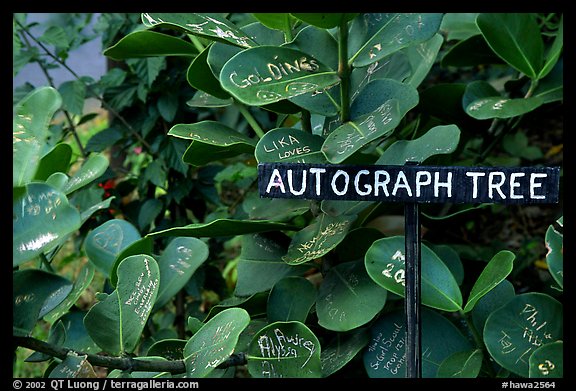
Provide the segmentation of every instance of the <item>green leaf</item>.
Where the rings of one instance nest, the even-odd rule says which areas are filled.
[[[497,363],[514,374],[524,377],[529,377],[529,359],[537,347],[563,339],[563,305],[552,297],[543,293],[531,292],[518,295],[497,309],[488,317],[484,329],[483,339],[489,353]]]
[[[267,299],[269,295],[268,292],[261,292],[247,297],[240,297],[232,296],[219,302],[218,304],[213,306],[205,317],[204,322],[208,321],[221,312],[227,309],[234,308],[240,308],[247,311],[251,318],[260,318],[266,316],[266,309]]]
[[[395,310],[381,316],[370,328],[371,338],[363,356],[364,368],[370,378],[406,378],[406,364],[405,315],[403,310]],[[442,362],[455,353],[470,351],[472,347],[469,341],[451,321],[437,312],[426,308],[422,308],[421,321],[422,378],[434,378],[438,376],[438,370]]]
[[[160,285],[157,298],[153,310],[157,310],[162,307],[183,288],[194,273],[203,263],[208,258],[209,252],[208,246],[202,241],[196,238],[181,238],[177,237],[172,240],[158,259],[158,263],[160,272]]]
[[[555,39],[550,47],[547,51],[544,56],[544,64],[538,76],[538,79],[541,79],[548,75],[548,74],[555,66],[560,57],[561,53],[563,49],[563,14],[561,14]]]
[[[391,100],[397,100],[399,108],[400,116],[403,117],[407,112],[418,104],[419,100],[418,91],[413,87],[392,79],[376,79],[368,83],[361,92],[354,100],[350,108],[350,116],[352,121],[369,114],[374,114],[384,105]]]
[[[65,329],[66,341],[62,344],[65,346],[76,351],[94,354],[100,352],[100,349],[96,343],[90,337],[84,325],[83,320],[87,312],[83,311],[70,311],[61,317],[58,323],[62,323]]]
[[[53,369],[48,377],[49,378],[95,378],[97,377],[92,366],[87,359],[88,355],[79,355],[74,352],[68,352],[66,358]]]
[[[379,79],[391,79],[400,82],[404,82],[412,73],[412,69],[407,54],[403,51],[399,51],[381,60],[373,63],[366,67],[358,68],[353,68],[350,77],[350,98],[353,102],[359,95],[364,87],[374,80]]]
[[[117,274],[117,270],[120,263],[122,261],[126,258],[133,255],[145,254],[153,257],[153,240],[147,237],[134,240],[131,239],[121,250],[116,253],[112,268],[110,273],[109,280],[112,286],[116,288],[118,278]],[[130,231],[130,229],[127,225],[128,231]]]
[[[267,318],[269,323],[280,321],[297,321],[305,323],[308,314],[316,299],[316,290],[313,284],[304,277],[296,276],[288,276],[276,282],[270,292],[267,304]]]
[[[58,172],[67,173],[69,167],[72,154],[72,149],[70,145],[66,143],[58,143],[53,149],[41,158],[35,175],[34,180],[39,181],[45,181],[53,174]]]
[[[286,222],[297,216],[300,216],[307,212],[310,208],[310,201],[302,199],[287,199],[265,198],[254,198],[251,203],[245,202],[244,206],[249,214],[250,219],[258,220],[262,219],[267,220],[271,220],[281,222]]]
[[[184,139],[192,140],[185,153],[182,158],[183,161],[194,166],[202,166],[210,162],[236,156],[242,153],[253,153],[256,142],[247,136],[219,122],[207,120],[189,124],[179,124],[175,125],[169,130],[168,135]]]
[[[502,63],[502,59],[496,55],[492,49],[488,45],[486,41],[482,35],[478,34],[458,42],[447,50],[441,60],[441,66],[445,68],[450,67],[472,67],[487,64],[498,64]]]
[[[105,351],[113,355],[119,355],[133,352],[141,338],[142,332],[157,296],[159,284],[159,272],[158,265],[155,259],[147,255],[134,255],[124,259],[118,267],[118,278],[117,287],[106,299],[95,304],[86,315],[84,319],[84,324],[91,338]]]
[[[369,65],[401,49],[430,39],[439,29],[443,17],[443,13],[416,13],[406,14],[392,13],[382,14],[379,13],[375,14],[367,14],[363,21],[367,26],[368,38],[356,53],[351,58],[353,67],[361,67]]]
[[[258,163],[271,162],[282,162],[315,163],[326,163],[326,159],[320,150],[324,141],[322,137],[303,130],[292,128],[276,128],[267,132],[257,143],[254,155]]]
[[[227,236],[232,236],[252,233],[282,230],[293,230],[297,228],[292,225],[265,220],[245,220],[223,219],[219,219],[208,223],[196,223],[180,227],[176,227],[154,232],[147,234],[147,237],[178,236],[210,237]]]
[[[291,32],[291,15],[288,13],[253,13],[252,15],[261,23],[265,26],[272,29],[279,30],[283,32],[288,36]]]
[[[329,13],[322,12],[318,13],[292,13],[293,16],[311,25],[321,28],[328,29],[341,26],[342,24],[351,20],[360,14],[358,13]]]
[[[71,114],[78,115],[82,115],[84,109],[84,105],[86,97],[86,84],[82,80],[76,79],[77,80],[66,81],[61,84],[58,89],[62,99],[62,109],[67,111]]]
[[[151,345],[147,352],[147,356],[160,356],[165,358],[169,360],[182,360],[184,356],[183,355],[184,349],[187,342],[186,340],[176,339],[164,339],[159,341],[158,341]]]
[[[233,102],[232,98],[223,99],[217,98],[208,94],[203,91],[196,91],[194,95],[191,99],[186,102],[187,105],[191,107],[202,107],[206,108],[225,107],[230,106]]]
[[[445,32],[447,41],[455,40],[462,41],[467,39],[472,36],[480,34],[480,32],[476,24],[476,20],[478,13],[455,13],[451,12],[445,14],[440,27],[440,31]]]
[[[328,87],[339,82],[339,79],[336,72],[306,53],[293,49],[271,46],[261,46],[242,51],[231,58],[223,67],[220,73],[221,86],[244,104],[259,106],[291,98]]]
[[[31,183],[25,186],[26,192],[13,200],[13,268],[37,256],[59,244],[70,234],[80,228],[81,223],[79,211],[70,205],[64,193],[55,189],[51,186],[41,183]]]
[[[250,320],[250,317],[246,310],[239,308],[229,308],[217,314],[196,332],[187,342],[184,349],[184,360],[186,368],[186,376],[192,378],[200,378],[205,377],[230,356],[234,351],[240,334],[247,326]]]
[[[274,322],[261,329],[253,338],[249,346],[247,357],[249,374],[255,378],[285,378],[289,377],[308,378],[321,378],[321,367],[320,354],[321,346],[316,336],[305,324],[295,321],[288,322]]]
[[[512,272],[514,264],[513,263],[515,257],[514,253],[507,250],[501,250],[491,259],[480,274],[470,292],[469,297],[463,312],[468,312],[472,310],[480,298],[494,288]]]
[[[355,219],[355,216],[342,215],[334,217],[322,213],[316,217],[312,223],[298,232],[294,235],[290,244],[286,255],[281,258],[290,265],[297,265],[319,258],[327,253],[337,246],[345,237],[351,225]]]
[[[119,219],[113,219],[107,221],[90,232],[86,237],[84,247],[89,260],[94,264],[96,268],[107,277],[111,276],[115,261],[118,254],[124,249],[141,238],[139,231],[132,224],[125,220]]]
[[[243,297],[270,290],[274,285],[284,277],[302,275],[308,270],[308,266],[303,265],[299,266],[291,266],[282,261],[282,256],[286,255],[289,238],[283,234],[256,234],[242,235],[242,242],[241,251],[237,268],[237,282],[233,292],[235,296]]]
[[[187,71],[186,78],[189,84],[196,89],[207,93],[208,94],[220,99],[227,99],[231,96],[221,88],[219,81],[212,72],[208,64],[208,54],[210,50],[210,46],[202,51],[190,64]]]
[[[529,358],[529,378],[563,378],[563,366],[564,348],[563,341],[555,341],[557,342],[548,343],[536,348]]]
[[[313,56],[319,61],[332,69],[337,69],[338,65],[338,44],[336,38],[325,29],[312,26],[306,26],[299,31],[292,41],[281,46],[288,48],[295,49]]]
[[[511,282],[505,279],[500,282],[495,288],[491,290],[478,301],[471,312],[473,323],[477,330],[483,330],[486,321],[489,315],[495,310],[510,300],[515,296],[515,289]]]
[[[488,44],[494,52],[511,66],[517,70],[523,73],[532,79],[537,79],[543,67],[543,42],[539,27],[533,14],[527,13],[480,13],[476,20],[477,25]]]
[[[340,331],[348,331],[359,327],[371,321],[384,307],[387,297],[387,291],[373,281],[367,273],[362,260],[340,263],[329,269],[319,289],[316,304],[316,311],[318,318],[318,324],[329,330]]]
[[[58,275],[41,270],[35,269],[26,269],[13,272],[13,302],[12,306],[13,314],[13,335],[22,336],[30,336],[36,325],[37,320],[44,316],[60,304],[72,290],[72,282]]]
[[[555,66],[546,77],[540,80],[534,91],[534,96],[543,97],[543,103],[548,103],[563,100],[563,57],[560,57]]]
[[[257,45],[252,39],[228,20],[214,15],[206,15],[194,13],[142,13],[141,18],[143,23],[146,27],[167,28],[176,30],[206,38],[212,40],[226,43],[242,47],[252,47]]]
[[[421,249],[421,301],[423,305],[446,311],[453,312],[462,310],[462,296],[456,280],[448,268],[428,246],[422,244]],[[405,236],[394,236],[380,239],[374,242],[365,254],[365,266],[370,277],[380,286],[402,297],[405,293]]]
[[[56,111],[62,106],[62,99],[58,91],[51,87],[42,87],[32,91],[16,104],[13,110],[13,187],[19,186],[23,186],[32,180],[36,173],[41,156],[41,152],[49,136],[48,127],[51,120]]]
[[[387,148],[376,162],[375,165],[402,165],[409,161],[422,162],[432,156],[440,154],[448,154],[455,151],[460,139],[460,129],[455,125],[446,125],[442,126],[436,126],[432,128],[419,138],[412,140],[401,140],[397,141]]]
[[[443,36],[437,33],[428,40],[415,45],[411,45],[404,49],[411,67],[411,73],[405,82],[415,88],[419,86],[428,75],[432,67],[435,63],[439,52],[444,42]]]
[[[149,198],[144,201],[141,205],[138,214],[137,221],[139,229],[143,231],[150,225],[151,225],[158,216],[162,211],[163,207],[163,202],[156,198]]]
[[[321,355],[322,377],[325,378],[336,372],[343,367],[355,357],[367,344],[370,338],[367,328],[359,328],[348,333],[337,333],[333,340],[321,350]]]
[[[109,165],[108,159],[102,154],[92,154],[84,161],[82,165],[67,182],[63,190],[67,195],[92,182],[104,174]]]
[[[439,366],[437,376],[439,378],[476,378],[481,370],[483,356],[480,348],[468,351],[456,352],[446,358]]]
[[[556,230],[553,225],[550,225],[546,231],[545,240],[545,244],[548,251],[546,255],[546,261],[550,273],[555,282],[563,289],[563,234]]]
[[[160,56],[194,56],[198,54],[198,50],[190,43],[183,39],[165,34],[147,30],[142,31],[136,31],[126,35],[120,39],[117,43],[103,51],[104,55],[114,60],[123,60],[131,58],[140,58]]]

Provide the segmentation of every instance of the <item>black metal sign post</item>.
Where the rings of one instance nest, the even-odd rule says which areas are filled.
[[[258,165],[259,191],[261,197],[280,198],[347,200],[391,202],[403,202],[405,217],[405,309],[406,331],[406,378],[418,378],[422,377],[421,344],[421,248],[419,203],[494,203],[519,204],[557,203],[559,190],[559,167],[473,167],[419,166],[414,163],[408,163],[404,166],[394,166],[376,165],[370,166],[286,163],[263,163]]]

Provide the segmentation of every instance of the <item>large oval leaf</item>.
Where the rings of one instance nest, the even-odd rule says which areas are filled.
[[[309,280],[299,276],[291,276],[284,278],[276,283],[270,292],[267,304],[267,318],[269,323],[280,321],[298,321],[305,323],[307,317],[310,310],[316,299],[316,289]]]
[[[476,281],[470,292],[468,300],[464,308],[464,312],[468,312],[473,309],[478,300],[494,288],[512,272],[515,254],[507,250],[503,250],[495,254],[486,266]]]
[[[359,50],[352,56],[351,60],[354,67],[361,67],[369,65],[405,47],[428,40],[438,31],[443,17],[443,13],[413,13],[409,14],[391,13],[375,13],[366,15],[363,22],[366,23],[369,37]]]
[[[81,166],[68,181],[62,190],[67,194],[69,194],[78,189],[88,184],[103,175],[109,164],[108,158],[100,154],[92,154],[85,160]]]
[[[184,359],[187,377],[205,377],[230,356],[234,352],[240,333],[246,328],[250,321],[250,317],[246,310],[239,308],[231,308],[221,311],[205,324],[189,339],[184,348]]]
[[[454,353],[446,358],[441,364],[438,370],[437,377],[440,378],[476,378],[481,370],[483,356],[481,349],[475,349],[470,351],[463,351]]]
[[[194,273],[208,257],[209,251],[207,244],[196,238],[180,238],[176,237],[170,242],[158,260],[160,275],[160,284],[157,298],[153,310],[157,310],[162,307],[183,288]]]
[[[247,358],[249,373],[256,378],[321,378],[320,344],[313,332],[304,324],[300,322],[292,321],[290,322],[276,322],[268,325],[255,334],[249,346]]]
[[[64,173],[68,172],[69,167],[72,154],[72,148],[69,144],[62,142],[56,145],[55,145],[53,149],[41,158],[37,171],[35,175],[34,179],[38,181],[46,181],[52,174],[60,172],[60,173]]]
[[[212,72],[207,62],[210,46],[204,49],[199,55],[194,58],[190,64],[187,71],[186,77],[189,84],[196,89],[207,93],[220,99],[227,99],[231,97],[227,92],[222,89],[218,80]]]
[[[492,49],[499,56],[511,66],[535,80],[543,67],[543,42],[539,27],[533,14],[527,13],[480,13],[476,20],[477,25],[488,44]]]
[[[184,139],[192,140],[185,153],[182,158],[183,161],[194,166],[202,166],[210,162],[236,156],[242,153],[250,153],[254,151],[256,142],[247,136],[219,122],[209,120],[190,124],[179,124],[175,125],[169,130],[168,135]]]
[[[452,312],[462,310],[462,296],[456,280],[448,268],[431,249],[422,243],[421,250],[421,300],[422,304],[430,307]],[[379,285],[400,296],[404,297],[405,291],[405,236],[394,236],[380,239],[374,242],[365,254],[365,263],[366,269],[371,278]]]
[[[471,312],[472,320],[477,330],[483,330],[486,321],[492,312],[510,300],[515,296],[515,289],[512,283],[504,278],[495,288],[491,290],[478,301]]]
[[[113,219],[107,221],[90,232],[87,236],[84,244],[86,253],[90,261],[95,265],[97,269],[107,277],[111,277],[117,256],[124,249],[141,238],[139,231],[132,224],[125,220],[121,219]]]
[[[406,339],[405,316],[404,311],[395,310],[382,316],[378,321],[371,326],[371,339],[363,355],[364,366],[370,378],[406,378]],[[456,352],[464,352],[472,349],[471,344],[452,322],[437,312],[426,308],[422,308],[421,317],[422,378],[436,378],[441,363]]]
[[[277,128],[269,131],[259,140],[256,146],[255,155],[258,163],[271,162],[283,162],[314,163],[326,163],[324,156],[320,150],[324,141],[322,137],[310,133],[303,130],[292,128]]]
[[[142,31],[135,31],[121,38],[117,43],[103,51],[104,55],[115,60],[122,60],[132,58],[137,58],[159,56],[194,56],[198,54],[198,50],[189,42],[183,39],[165,34],[147,30]]]
[[[370,337],[368,330],[365,328],[359,328],[348,333],[336,333],[336,335],[332,341],[321,350],[322,377],[327,377],[336,372],[343,367],[349,362],[368,344]]]
[[[361,260],[338,264],[329,270],[320,286],[316,303],[316,310],[318,318],[318,324],[329,330],[340,331],[348,331],[364,325],[374,318],[384,307],[387,297],[387,290],[376,284],[367,273],[363,261]]]
[[[511,372],[524,377],[529,377],[529,357],[540,346],[563,339],[563,305],[551,296],[542,293],[534,292],[518,295],[496,310],[489,316],[485,324],[483,337],[487,350],[495,361],[503,367]]]
[[[48,128],[50,122],[54,114],[62,106],[62,99],[58,91],[51,87],[42,87],[32,91],[16,104],[13,110],[13,187],[19,186],[23,186],[33,179],[38,168],[39,160],[42,156],[41,152],[49,135]]]
[[[119,264],[117,272],[118,277],[117,288],[102,301],[95,304],[84,317],[84,324],[91,338],[105,351],[114,355],[119,355],[133,352],[140,340],[141,335],[157,296],[159,285],[159,272],[158,265],[155,259],[147,255],[134,255],[126,258]]]
[[[49,185],[41,183],[31,183],[25,186],[25,193],[14,199],[13,204],[13,267],[17,266],[52,248],[64,240],[71,233],[79,229],[81,223],[80,214],[77,209],[71,206],[65,194]]]
[[[551,343],[545,344],[534,350],[529,359],[529,378],[563,378],[563,366],[564,348],[563,341],[557,341]]]
[[[222,87],[243,103],[259,106],[298,96],[310,92],[331,86],[339,81],[337,73],[310,55],[298,50],[281,47],[269,46],[261,46],[242,51],[231,58],[223,67],[220,74],[220,80]]]

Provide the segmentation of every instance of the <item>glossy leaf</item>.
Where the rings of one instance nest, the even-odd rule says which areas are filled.
[[[72,154],[72,149],[70,145],[66,143],[60,143],[55,145],[53,149],[41,158],[34,179],[38,181],[46,181],[52,174],[60,172],[64,173],[68,172],[69,167]]]
[[[308,266],[291,266],[282,261],[282,256],[286,255],[289,238],[282,234],[274,236],[270,234],[256,234],[242,235],[242,245],[237,268],[237,281],[234,291],[234,295],[241,297],[249,296],[256,293],[270,290],[278,281],[285,277],[302,275],[308,270]]]
[[[92,154],[86,159],[78,170],[70,177],[63,190],[67,195],[78,189],[92,182],[104,174],[109,165],[108,158],[100,154]]]
[[[472,310],[479,299],[494,288],[512,272],[514,264],[513,263],[515,257],[514,253],[507,250],[501,250],[490,260],[478,277],[471,290],[465,307],[463,311],[468,312]]]
[[[65,194],[48,185],[41,183],[31,183],[26,186],[26,192],[13,200],[13,267],[17,266],[52,248],[63,241],[70,234],[78,229],[81,224],[79,211],[71,206]]]
[[[229,308],[219,313],[211,319],[194,334],[187,342],[184,349],[184,360],[186,368],[186,376],[192,378],[200,378],[205,377],[224,361],[233,353],[240,334],[247,326],[250,320],[250,316],[244,309],[238,308]]]
[[[150,233],[147,236],[152,238],[164,236],[183,236],[206,237],[231,236],[261,232],[284,230],[292,230],[296,228],[293,225],[265,220],[245,220],[223,219],[219,219],[208,223],[202,223],[190,224],[185,226],[172,228],[167,229]]]
[[[163,306],[184,287],[193,274],[203,263],[208,258],[209,252],[208,246],[202,241],[196,238],[180,238],[176,237],[169,243],[160,257],[158,257],[158,262],[160,274],[160,285],[156,301],[153,310],[157,310]]]
[[[486,41],[482,35],[478,34],[462,40],[447,50],[441,60],[441,65],[444,67],[471,67],[486,64],[498,64],[503,62],[501,58],[497,56],[494,52],[488,45]]]
[[[267,305],[267,318],[269,323],[280,321],[297,321],[305,323],[308,314],[316,299],[316,290],[312,283],[303,277],[297,276],[286,277],[275,283],[269,295]]]
[[[261,329],[253,338],[249,346],[247,357],[249,374],[255,378],[321,378],[321,364],[320,359],[321,345],[314,333],[304,324],[300,322],[292,321],[290,322],[274,322]]]
[[[545,53],[544,60],[544,64],[538,76],[538,79],[541,79],[547,76],[552,69],[556,66],[556,64],[559,59],[563,49],[563,14],[561,14],[556,35],[552,44],[549,49]]]
[[[440,31],[445,32],[447,41],[456,40],[462,41],[472,36],[480,34],[480,32],[476,24],[476,20],[478,13],[459,13],[451,12],[445,14],[441,24]]]
[[[147,352],[147,356],[160,356],[165,358],[169,360],[183,360],[183,355],[184,349],[187,342],[186,340],[176,339],[165,339],[158,341],[151,345]]]
[[[350,116],[352,120],[356,120],[361,117],[366,115],[375,113],[387,102],[391,100],[397,100],[401,118],[411,109],[417,105],[419,101],[418,91],[413,87],[391,79],[376,79],[367,84],[359,95],[354,100],[350,108]]]
[[[58,306],[66,297],[72,289],[72,282],[58,275],[37,269],[25,269],[23,270],[15,271],[12,278],[13,288],[13,300],[12,304],[13,318],[13,335],[22,336],[30,336],[38,320]]]
[[[127,247],[141,238],[139,231],[132,224],[125,220],[121,219],[113,219],[107,221],[88,233],[84,245],[86,254],[91,262],[95,265],[96,269],[102,273],[107,277],[110,277],[118,254]]]
[[[208,108],[225,107],[230,106],[233,102],[232,98],[222,99],[213,96],[208,94],[203,91],[196,91],[194,95],[191,99],[186,102],[187,105],[191,107],[201,107]]]
[[[465,107],[466,112],[471,116],[476,119],[509,118],[516,117],[531,112],[543,104],[544,100],[540,96],[535,96],[528,98],[518,98],[512,99],[496,96],[492,97],[487,97],[480,99],[474,101]]]
[[[370,337],[368,330],[364,328],[360,328],[347,333],[337,333],[332,341],[322,349],[321,354],[322,377],[328,377],[343,367],[349,362],[368,344]]]
[[[126,245],[114,256],[115,259],[109,276],[109,280],[112,286],[116,288],[117,280],[118,280],[117,271],[119,265],[121,261],[130,256],[135,255],[143,254],[153,256],[153,242],[151,238],[145,237],[131,241]],[[127,225],[126,228],[130,228]]]
[[[315,135],[303,130],[292,128],[277,128],[269,131],[258,141],[254,155],[259,163],[272,162],[287,162],[310,163],[326,163],[326,159],[320,150],[324,141],[322,137]]]
[[[357,98],[365,86],[375,79],[391,79],[399,82],[403,82],[411,75],[412,71],[408,56],[404,51],[398,51],[393,54],[373,63],[368,66],[360,68],[353,68],[350,77],[350,98],[353,102]]]
[[[124,354],[133,352],[141,338],[142,332],[157,296],[159,285],[159,272],[158,265],[155,259],[147,255],[134,255],[124,259],[118,267],[118,277],[117,288],[103,300],[94,304],[84,318],[84,324],[91,338],[105,351],[114,355]]]
[[[488,317],[484,329],[483,339],[489,353],[497,363],[514,374],[524,377],[529,377],[529,358],[538,346],[558,341],[563,339],[563,305],[551,296],[537,292],[531,292],[518,295],[497,309]]]
[[[563,255],[563,234],[556,230],[554,226],[550,225],[546,231],[545,240],[545,244],[548,251],[546,255],[546,261],[551,275],[562,290],[563,288],[563,274],[564,270]]]
[[[557,341],[555,342],[547,343],[535,349],[529,358],[529,378],[563,378],[563,370],[564,346],[563,341]]]
[[[254,151],[256,142],[247,136],[219,122],[207,120],[189,124],[179,124],[175,125],[169,130],[168,135],[184,139],[192,140],[185,153],[182,158],[183,161],[194,166],[201,166],[210,162],[236,156],[242,153],[250,153]]]
[[[308,54],[314,56],[314,58],[332,69],[337,69],[338,65],[338,48],[337,39],[325,29],[312,26],[307,26],[298,31],[298,32],[292,41],[283,45],[283,47],[294,49]]]
[[[259,198],[258,198],[249,203],[245,203],[245,207],[249,215],[250,219],[258,220],[262,219],[267,220],[271,220],[281,222],[286,222],[297,216],[303,215],[305,213],[310,209],[310,200],[294,199]]]
[[[218,304],[213,306],[205,317],[204,322],[208,321],[221,312],[227,309],[234,308],[240,308],[247,311],[251,318],[260,318],[266,315],[266,309],[267,299],[269,295],[268,292],[261,292],[247,297],[240,297],[232,296],[219,302]]]
[[[328,29],[341,26],[342,24],[351,20],[360,14],[356,13],[329,13],[321,12],[319,13],[292,13],[293,16],[311,25],[324,29]]]
[[[405,315],[403,310],[396,310],[383,315],[370,327],[371,337],[363,356],[364,366],[369,378],[406,378],[406,364]],[[472,349],[470,342],[452,322],[439,313],[426,308],[422,308],[421,319],[422,378],[437,378],[439,368],[442,362],[455,353],[468,351]]]
[[[325,214],[321,214],[316,217],[312,223],[298,232],[294,235],[290,244],[286,255],[281,258],[290,265],[298,265],[318,258],[326,254],[338,245],[345,237],[355,217],[343,215],[334,217]]]
[[[189,42],[183,39],[162,33],[146,30],[141,31],[135,31],[122,37],[117,43],[103,51],[104,55],[115,60],[123,60],[131,58],[137,58],[161,56],[188,56],[192,57],[198,55],[198,50]]]
[[[206,92],[208,94],[220,99],[227,99],[231,97],[227,92],[223,90],[217,78],[212,73],[207,61],[210,48],[210,46],[203,50],[200,54],[193,59],[187,71],[186,78],[189,84],[197,90]]]
[[[482,34],[493,51],[511,66],[531,78],[536,80],[543,66],[543,43],[539,27],[533,14],[527,13],[482,13],[477,16],[476,22]]]
[[[266,27],[284,32],[288,34],[291,32],[291,22],[292,16],[288,13],[253,13],[253,16],[261,23]]]
[[[316,311],[318,318],[318,324],[329,330],[340,331],[348,331],[364,325],[373,319],[384,307],[387,297],[387,291],[373,281],[367,273],[363,261],[345,262],[332,267],[325,276],[319,289],[316,304]]]
[[[431,249],[422,243],[421,250],[421,301],[423,305],[442,310],[452,312],[462,310],[462,296],[456,281],[448,268]],[[365,254],[365,266],[370,277],[380,286],[402,297],[405,293],[405,244],[403,236],[394,236],[380,239],[374,242]]]
[[[405,50],[411,69],[411,73],[405,82],[415,88],[418,87],[427,76],[435,63],[439,52],[444,42],[443,36],[439,34],[435,34],[432,38],[423,42],[409,46]]]
[[[477,378],[481,369],[483,356],[481,349],[475,349],[470,351],[463,351],[454,353],[446,358],[439,366],[437,376],[439,378]]]
[[[249,47],[256,46],[255,42],[231,22],[226,19],[212,15],[206,15],[194,13],[142,13],[142,22],[147,28],[160,27],[174,29],[209,39],[242,47]]]
[[[57,110],[62,106],[62,99],[57,90],[51,87],[42,87],[32,91],[16,104],[13,111],[13,187],[19,186],[23,186],[32,180],[35,176],[44,147],[49,135],[48,128],[49,124]]]
[[[69,352],[64,360],[55,367],[47,378],[95,378],[97,377],[93,368],[87,359],[88,355],[79,355],[74,352]]]
[[[443,17],[443,13],[415,13],[409,14],[392,13],[388,14],[367,14],[371,17],[365,19],[368,26],[369,38],[357,52],[352,57],[352,63],[354,67],[361,67],[369,65],[405,47],[428,40],[438,31]]]
[[[545,78],[541,79],[534,91],[534,95],[542,98],[544,103],[554,102],[563,100],[563,57],[560,57],[553,69],[548,74]]]
[[[66,339],[63,345],[76,351],[93,354],[97,353],[101,350],[96,343],[92,340],[85,327],[83,320],[87,312],[85,311],[70,311],[61,317],[59,320],[64,326]]]
[[[489,315],[495,310],[511,299],[515,296],[515,289],[512,283],[506,279],[501,281],[498,285],[491,290],[478,301],[470,313],[471,314],[473,323],[477,330],[483,330],[486,321]]]
[[[220,81],[223,88],[243,103],[259,106],[298,96],[309,92],[328,87],[340,81],[336,72],[320,62],[312,56],[300,51],[283,47],[261,46],[242,51],[231,58],[223,67],[220,73]]]

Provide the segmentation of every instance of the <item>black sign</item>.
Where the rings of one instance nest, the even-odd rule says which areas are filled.
[[[375,201],[388,202],[447,203],[494,203],[517,204],[557,203],[559,190],[559,167],[485,167],[397,165],[343,165],[287,163],[263,163],[258,165],[259,191],[261,197],[272,198],[286,198]]]

